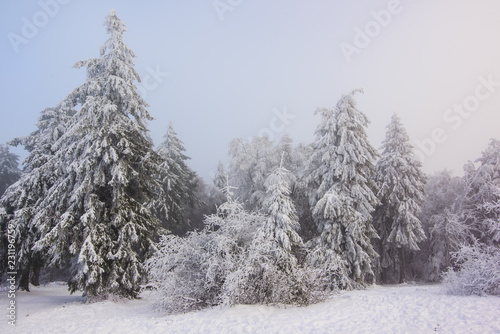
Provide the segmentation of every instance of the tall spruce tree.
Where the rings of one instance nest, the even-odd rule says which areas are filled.
[[[282,250],[276,254],[283,252],[292,254],[292,250],[302,246],[303,242],[297,232],[300,226],[297,220],[296,211],[294,206],[290,197],[290,189],[287,181],[288,177],[289,171],[282,166],[283,160],[280,165],[266,180],[265,185],[267,189],[266,196],[263,205],[268,214],[268,218],[261,230],[262,238],[270,240],[273,245],[273,250]]]
[[[144,272],[142,263],[144,258],[153,247],[159,223],[151,211],[152,198],[162,191],[155,177],[159,172],[159,156],[155,153],[145,122],[152,119],[146,108],[147,104],[138,94],[134,81],[140,79],[134,68],[134,52],[122,41],[126,27],[112,10],[104,22],[110,36],[101,49],[99,58],[78,62],[75,67],[87,67],[87,81],[68,95],[65,101],[81,108],[71,119],[67,130],[54,146],[55,152],[53,159],[63,166],[61,173],[38,206],[38,211],[34,218],[43,235],[34,248],[48,254],[52,265],[56,265],[69,258],[73,258],[76,270],[69,284],[71,292],[81,290],[90,297],[104,297],[109,294],[136,298]]]
[[[481,242],[485,244],[500,247],[500,140],[492,139],[486,150],[482,152],[482,156],[475,161],[480,164],[477,168],[470,162],[464,166],[464,181],[466,188],[466,195],[462,205],[462,218],[475,234],[476,238]]]
[[[42,111],[37,123],[37,129],[28,136],[14,139],[11,144],[16,146],[21,144],[29,152],[27,158],[23,161],[24,166],[23,173],[20,179],[6,190],[0,201],[2,212],[3,229],[9,224],[13,224],[15,228],[17,271],[20,275],[19,289],[29,290],[30,275],[31,273],[31,283],[35,285],[39,284],[38,278],[44,257],[41,252],[31,249],[40,237],[40,232],[33,220],[34,216],[38,211],[38,205],[44,199],[60,173],[62,166],[59,161],[53,159],[55,144],[66,130],[68,120],[76,113],[69,105],[62,103],[55,108],[48,108]]]
[[[216,188],[222,191],[222,189],[226,186],[227,178],[227,174],[224,167],[223,162],[219,161],[217,166],[217,170],[213,178],[213,183]]]
[[[290,190],[288,182],[290,172],[282,166],[283,158],[281,164],[265,180],[266,192],[262,210],[267,212],[267,216],[262,226],[257,230],[249,248],[245,253],[235,271],[228,275],[223,287],[224,298],[232,303],[281,303],[305,305],[315,300],[318,293],[325,283],[323,272],[308,265],[302,261],[303,242],[297,231],[299,227],[294,206],[290,197]]]
[[[378,196],[381,202],[374,215],[374,224],[380,237],[379,246],[377,250],[381,256],[380,261],[382,272],[382,283],[405,282],[406,261],[409,257],[409,252],[419,250],[418,244],[426,238],[421,222],[418,217],[420,207],[424,200],[424,190],[426,178],[421,169],[421,163],[414,157],[413,150],[409,137],[398,116],[394,114],[387,128],[386,136],[382,146],[383,152],[377,163],[376,181],[379,189]]]
[[[188,228],[189,223],[186,216],[186,207],[193,207],[198,201],[196,196],[197,180],[197,174],[187,166],[186,161],[191,158],[184,154],[185,150],[182,142],[179,138],[170,121],[168,129],[163,141],[157,151],[162,160],[160,167],[161,173],[161,181],[164,197],[157,200],[155,205],[167,229],[179,232],[185,232]]]
[[[460,209],[459,204],[463,201],[464,193],[464,184],[461,177],[451,177],[450,171],[444,170],[428,176],[425,188],[425,200],[422,204],[419,216],[423,228],[426,233],[427,239],[419,245],[420,250],[412,260],[412,272],[417,275],[422,279],[429,281],[441,281],[443,272],[452,265],[452,253],[458,251],[460,246],[468,242],[469,236],[469,231],[466,225],[459,217]]]
[[[334,109],[321,108],[316,111],[323,118],[316,131],[316,138],[310,163],[310,187],[312,191],[310,199],[313,216],[318,228],[319,236],[312,244],[330,251],[339,256],[339,266],[346,272],[339,274],[348,276],[354,285],[362,284],[367,280],[372,280],[374,276],[373,261],[378,256],[371,243],[371,239],[376,238],[377,234],[372,224],[372,213],[378,203],[376,196],[376,185],[373,180],[377,152],[369,143],[365,129],[369,122],[365,114],[358,110],[353,95],[360,90],[355,90],[349,94],[343,95]],[[310,257],[316,257],[326,252],[312,251]],[[309,260],[316,264],[321,258]]]

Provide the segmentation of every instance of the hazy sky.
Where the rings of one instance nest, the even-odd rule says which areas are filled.
[[[319,118],[313,114],[317,107],[333,107],[342,94],[361,87],[365,93],[357,96],[359,107],[372,120],[368,132],[373,145],[379,149],[392,113],[398,113],[424,161],[424,170],[430,173],[447,167],[460,175],[462,165],[468,160],[478,158],[491,137],[500,138],[500,2],[496,0],[424,0],[378,1],[275,0],[107,1],[45,0],[37,1],[1,0],[0,5],[0,82],[1,120],[0,143],[34,131],[40,110],[54,106],[85,80],[85,70],[71,68],[76,61],[97,57],[101,46],[107,38],[103,22],[110,9],[115,9],[128,28],[124,39],[137,55],[136,68],[144,82],[138,86],[156,120],[149,123],[153,140],[158,145],[171,120],[192,159],[189,166],[208,179],[220,160],[226,161],[229,140],[238,137],[246,138],[265,133],[278,138],[286,132],[297,142],[311,143]]]

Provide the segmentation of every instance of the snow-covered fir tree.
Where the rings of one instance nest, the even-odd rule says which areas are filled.
[[[300,227],[297,218],[295,208],[290,197],[290,190],[287,179],[290,172],[282,166],[283,157],[280,165],[266,180],[265,185],[267,189],[266,197],[263,203],[264,210],[267,210],[268,218],[259,234],[262,239],[270,240],[273,244],[271,251],[281,250],[275,254],[278,254],[282,251],[292,255],[292,249],[302,247],[303,243],[297,231]]]
[[[469,230],[466,224],[460,219],[459,215],[460,209],[459,205],[464,195],[464,190],[463,183],[460,177],[451,177],[450,172],[446,170],[428,176],[425,188],[426,199],[422,204],[419,216],[424,230],[428,238],[418,246],[422,249],[418,252],[412,262],[413,272],[421,279],[428,281],[441,281],[441,275],[448,267],[452,265],[452,252],[456,252],[462,244],[466,243],[469,236]]]
[[[44,258],[41,252],[31,249],[40,237],[40,233],[33,219],[35,215],[39,210],[39,204],[46,196],[48,191],[57,179],[63,167],[59,161],[53,159],[54,153],[54,145],[65,132],[69,120],[76,112],[66,104],[62,103],[55,108],[48,108],[42,111],[37,123],[37,129],[28,136],[14,139],[11,144],[16,146],[21,144],[29,152],[27,157],[23,163],[24,165],[23,173],[20,179],[6,190],[0,202],[2,209],[2,220],[6,225],[12,223],[15,227],[17,271],[20,275],[19,287],[24,290],[29,290],[30,274],[32,284],[38,285],[38,278]]]
[[[464,175],[463,180],[465,196],[460,205],[460,220],[465,223],[472,233],[468,244],[462,244],[459,250],[452,254],[454,267],[444,274],[444,279],[451,291],[457,294],[476,294],[480,295],[487,294],[500,295],[500,179],[500,140],[492,139],[487,148],[476,161],[480,165],[476,167],[471,161],[464,166]]]
[[[279,302],[283,298],[288,299],[282,294],[291,295],[291,291],[286,292],[287,287],[291,290],[292,283],[284,278],[293,276],[297,271],[298,262],[295,255],[303,243],[297,232],[299,226],[293,204],[289,196],[290,192],[286,179],[288,171],[280,165],[266,180],[265,185],[267,189],[265,198],[263,202],[263,211],[267,211],[267,217],[264,223],[257,232],[244,261],[228,280],[226,295],[231,296],[230,303],[266,303]]]
[[[213,182],[214,186],[222,191],[222,190],[226,185],[227,178],[228,176],[225,170],[224,165],[221,161],[219,161],[217,166],[217,170],[213,178]]]
[[[379,246],[377,250],[380,254],[381,276],[382,283],[404,283],[407,269],[405,263],[409,261],[410,251],[419,251],[418,244],[426,238],[421,222],[418,217],[420,207],[424,200],[424,190],[426,179],[425,175],[421,170],[421,164],[414,156],[413,149],[408,135],[398,116],[394,114],[387,128],[386,136],[382,144],[382,154],[377,163],[376,181],[379,189],[378,197],[381,202],[374,214],[374,223],[380,238]]]
[[[173,231],[181,231],[186,232],[188,223],[186,215],[186,207],[193,207],[197,202],[195,192],[197,185],[197,178],[196,173],[187,166],[186,161],[190,158],[184,153],[185,149],[182,142],[179,138],[173,127],[172,122],[170,122],[163,141],[158,148],[157,152],[163,160],[160,166],[161,173],[160,176],[164,194],[164,198],[160,198],[156,201],[155,206],[166,228]]]
[[[267,211],[267,217],[263,225],[257,232],[248,251],[235,271],[230,272],[223,287],[223,293],[224,301],[230,304],[242,303],[246,304],[277,303],[298,304],[302,305],[317,301],[324,277],[319,270],[300,263],[301,251],[303,247],[303,242],[297,232],[299,225],[293,204],[290,197],[290,190],[287,182],[289,171],[280,165],[266,180],[265,185],[267,189],[266,196],[263,202],[263,211]]]
[[[69,94],[65,101],[81,108],[71,119],[67,130],[54,146],[55,154],[52,160],[61,162],[63,173],[56,179],[44,198],[39,204],[35,219],[43,235],[34,248],[47,253],[53,266],[69,258],[73,258],[76,270],[69,283],[70,291],[81,290],[90,297],[104,297],[109,294],[131,297],[137,296],[144,273],[142,261],[152,249],[160,223],[151,212],[151,200],[162,192],[155,177],[159,172],[160,157],[154,152],[145,121],[152,119],[146,108],[147,104],[138,94],[134,81],[140,79],[134,68],[134,52],[123,42],[123,34],[127,28],[112,10],[104,22],[110,37],[100,50],[100,57],[79,62],[74,67],[87,67],[87,79],[85,83]]]
[[[374,259],[378,256],[371,243],[371,239],[376,238],[377,234],[372,224],[372,213],[378,203],[376,195],[376,185],[374,181],[376,152],[369,142],[365,129],[369,122],[365,114],[357,109],[354,95],[357,91],[342,96],[334,109],[321,108],[316,111],[322,118],[317,130],[310,165],[310,186],[311,192],[310,201],[313,215],[320,235],[311,244],[317,248],[309,254],[309,261],[318,266],[325,265],[336,272],[335,279],[345,283],[344,275],[348,277],[354,285],[361,284],[374,278]],[[336,254],[339,258],[331,259]],[[325,256],[327,250],[329,255]]]
[[[470,161],[464,168],[465,173],[464,178],[466,196],[462,208],[462,218],[475,234],[479,241],[485,244],[490,245],[500,246],[500,140],[492,139],[486,150],[482,152],[482,156],[475,161],[480,165],[476,168]]]
[[[20,178],[21,172],[19,169],[19,156],[13,153],[11,153],[8,146],[4,144],[0,144],[0,196],[2,196],[6,189]]]
[[[225,187],[229,177],[226,171],[223,163],[220,160],[218,163],[216,172],[212,179],[212,183],[207,185],[205,193],[205,198],[200,200],[208,210],[207,213],[209,214],[213,214],[216,212],[212,211],[226,201],[226,197],[223,191]]]

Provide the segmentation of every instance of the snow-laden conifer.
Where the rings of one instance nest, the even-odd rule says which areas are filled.
[[[379,189],[378,197],[381,202],[374,215],[374,223],[380,238],[380,246],[378,250],[381,257],[380,261],[382,269],[382,279],[385,283],[394,281],[399,282],[404,282],[406,272],[405,263],[409,256],[408,251],[419,251],[418,244],[426,238],[421,222],[418,217],[420,207],[424,200],[424,190],[426,178],[421,169],[421,164],[414,156],[409,137],[398,116],[394,114],[387,128],[386,136],[382,146],[383,151],[377,163],[376,181]]]
[[[290,198],[290,191],[287,181],[289,171],[282,166],[282,162],[266,180],[265,185],[267,189],[262,210],[268,214],[264,223],[257,232],[249,248],[238,267],[228,275],[222,291],[223,301],[229,304],[291,303],[306,304],[312,302],[312,295],[320,289],[311,287],[321,278],[313,279],[313,274],[318,274],[311,267],[307,273],[297,259],[303,246],[302,240],[296,231],[299,227],[294,206]]]
[[[38,277],[44,258],[43,253],[32,249],[33,245],[40,239],[40,232],[33,219],[39,208],[40,203],[46,196],[49,190],[61,174],[63,166],[60,161],[53,159],[55,153],[54,145],[65,132],[70,118],[74,115],[75,111],[65,103],[62,103],[55,108],[47,108],[41,112],[37,124],[37,129],[28,136],[14,139],[11,144],[16,146],[21,144],[28,151],[28,155],[24,161],[23,173],[20,179],[6,190],[0,201],[0,206],[5,210],[2,210],[2,219],[7,227],[8,223],[15,226],[16,252],[17,271],[20,277],[19,288],[29,290],[30,275],[32,275],[31,282],[38,286]],[[55,220],[54,215],[50,212],[47,221],[52,225]]]
[[[346,275],[355,285],[373,279],[373,262],[377,255],[371,243],[371,239],[376,238],[377,234],[372,224],[372,213],[378,203],[376,196],[376,185],[373,180],[377,152],[369,143],[365,129],[369,122],[365,114],[357,109],[353,93],[343,95],[333,109],[321,108],[316,111],[322,118],[317,130],[310,165],[310,181],[312,213],[318,227],[319,237],[312,242],[318,249],[313,249],[308,260],[317,265],[325,265],[335,272],[335,279],[344,283]],[[338,259],[333,259],[333,254],[337,255]]]
[[[444,278],[453,293],[464,294],[500,294],[500,166],[500,140],[492,139],[486,150],[482,152],[482,156],[475,161],[479,163],[477,167],[470,162],[464,166],[465,173],[463,179],[465,187],[465,196],[461,206],[461,219],[470,229],[472,233],[470,245],[462,245],[460,249],[453,254],[455,268],[451,268],[445,273]]]
[[[428,176],[425,188],[426,199],[422,204],[419,217],[422,222],[422,226],[428,238],[419,245],[420,250],[415,256],[412,261],[411,268],[420,278],[430,281],[440,281],[442,272],[452,265],[452,253],[458,251],[460,246],[468,242],[470,232],[469,229],[459,216],[461,203],[464,195],[464,183],[460,177],[451,177],[450,172],[446,170]]]
[[[224,165],[220,160],[218,163],[216,172],[213,178],[213,183],[216,188],[222,191],[223,188],[225,187],[228,176],[225,170]]]
[[[185,211],[186,207],[193,207],[197,201],[195,194],[195,190],[197,185],[197,178],[196,173],[189,168],[185,162],[190,158],[184,154],[185,149],[182,142],[179,138],[173,127],[172,122],[170,122],[163,141],[158,148],[157,152],[162,159],[160,166],[160,179],[163,189],[163,198],[160,198],[156,201],[155,206],[160,215],[160,219],[164,221],[166,228],[172,230],[185,230],[188,224]]]
[[[492,139],[486,150],[482,152],[482,156],[476,160],[480,165],[476,168],[470,161],[465,167],[464,181],[466,188],[466,196],[463,205],[462,218],[471,228],[475,233],[480,242],[490,245],[494,245],[500,248],[500,140]]]
[[[87,296],[94,297],[115,294],[127,297],[136,297],[144,273],[142,262],[145,255],[150,251],[159,226],[158,221],[152,214],[150,205],[153,197],[161,191],[155,178],[158,173],[159,156],[153,151],[153,145],[146,128],[146,122],[152,118],[146,109],[147,104],[140,96],[134,83],[139,77],[134,68],[134,52],[123,42],[123,34],[127,29],[113,10],[106,18],[105,24],[109,38],[100,50],[100,57],[79,62],[74,67],[87,67],[87,81],[68,95],[65,103],[81,107],[71,119],[66,131],[53,146],[55,153],[53,160],[61,164],[61,173],[40,203],[34,218],[42,233],[42,238],[34,248],[47,253],[53,266],[69,258],[74,258],[76,271],[69,283],[70,291],[82,290]]]
[[[274,245],[272,250],[282,250],[288,253],[292,254],[292,249],[303,246],[303,242],[297,232],[300,227],[298,223],[295,208],[290,198],[290,189],[287,180],[289,171],[282,166],[283,158],[281,164],[266,180],[265,185],[267,189],[266,196],[262,207],[267,211],[268,217],[260,233],[262,239],[269,239]]]

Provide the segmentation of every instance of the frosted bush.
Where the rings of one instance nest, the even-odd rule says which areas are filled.
[[[452,254],[454,259],[457,264],[457,270],[450,269],[443,274],[444,281],[450,293],[460,295],[483,295],[487,294],[494,295],[500,295],[500,250],[496,247],[477,244],[470,246],[463,246],[459,251]]]
[[[162,237],[157,252],[146,264],[151,282],[158,287],[156,294],[156,305],[158,309],[172,313],[184,312],[217,305],[254,304],[282,304],[305,305],[324,300],[332,290],[324,292],[328,280],[322,271],[305,264],[300,264],[294,254],[300,243],[289,250],[277,246],[277,239],[266,234],[273,219],[254,213],[248,213],[237,203],[230,200],[219,207],[217,215],[208,216],[205,221],[207,227],[199,232],[193,232],[184,237],[169,235]]]
[[[158,308],[172,313],[194,310],[221,304],[221,288],[229,274],[235,271],[241,260],[242,255],[247,251],[254,234],[262,223],[262,216],[245,212],[239,204],[234,202],[228,202],[219,207],[218,214],[208,216],[205,222],[207,226],[203,231],[189,233],[185,238],[172,235],[163,236],[160,242],[157,253],[146,263],[150,280],[156,283],[158,287],[156,298]]]
[[[334,291],[340,288],[349,290],[355,288],[361,288],[363,285],[356,282],[349,277],[349,269],[347,261],[334,251],[330,249],[317,245],[307,254],[306,261],[309,266],[315,268],[320,271],[326,280],[324,281],[323,290],[330,290]],[[313,242],[309,243],[309,247],[313,247]]]
[[[303,306],[319,302],[325,300],[332,291],[325,289],[330,283],[329,277],[322,271],[307,264],[298,264],[297,259],[291,254],[280,249],[273,249],[271,241],[257,237],[247,254],[242,259],[237,269],[229,274],[222,288],[221,298],[223,303],[227,305],[244,304],[265,304],[270,305],[283,304]]]

